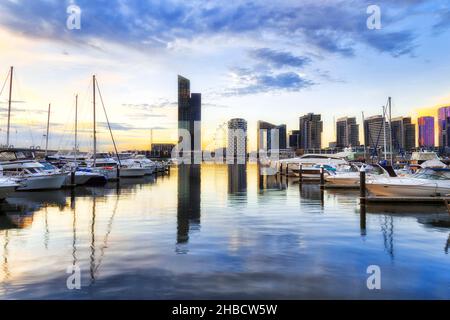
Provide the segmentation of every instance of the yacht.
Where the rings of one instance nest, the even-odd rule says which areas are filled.
[[[286,166],[288,166],[288,175],[293,176],[299,176],[299,172],[300,164],[302,167],[302,177],[307,178],[320,178],[320,166],[324,166],[335,167],[341,165],[345,165],[349,163],[341,157],[337,156],[333,154],[306,154],[300,157],[281,160],[277,161],[277,167],[279,171],[285,171]]]
[[[109,181],[113,181],[118,179],[117,170],[118,165],[117,161],[112,158],[108,153],[96,153],[95,160],[94,159],[94,155],[92,154],[87,155],[86,159],[82,164],[89,168],[94,172],[102,175]]]
[[[142,164],[134,159],[134,154],[130,153],[120,153],[118,154],[118,158],[120,161],[120,177],[143,177],[146,173],[146,168],[143,167]]]
[[[16,180],[11,178],[0,176],[0,201],[4,200],[13,193],[15,192],[15,191],[20,185]]]
[[[432,168],[426,168],[409,177],[386,177],[374,179],[368,179],[366,183],[366,187],[370,194],[382,197],[429,197],[446,196],[450,195],[450,169]]]
[[[155,163],[151,160],[147,158],[143,155],[135,155],[134,158],[134,160],[140,163],[142,167],[146,168],[145,169],[145,173],[146,175],[150,175],[154,173],[156,169],[156,167]]]
[[[376,164],[371,165],[365,164],[359,165],[353,162],[352,164],[341,166],[335,171],[330,171],[329,175],[325,176],[325,180],[327,184],[343,186],[360,186],[360,172],[361,166],[366,171],[366,177],[374,179],[378,177],[390,177],[388,171],[381,166]]]
[[[13,150],[9,149],[0,151],[0,164],[3,168],[3,176],[10,177],[16,179],[20,185],[17,189],[18,191],[31,190],[60,189],[65,181],[66,174],[58,172],[49,173],[44,170],[45,166],[34,160],[34,154],[32,151],[24,150]]]

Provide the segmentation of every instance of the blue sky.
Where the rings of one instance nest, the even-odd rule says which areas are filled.
[[[448,57],[450,46],[450,7],[448,1],[399,0],[395,1],[228,1],[176,1],[110,0],[106,1],[2,0],[0,4],[0,76],[2,83],[10,64],[17,68],[17,90],[15,98],[23,102],[14,104],[15,143],[27,146],[41,144],[47,103],[53,104],[51,148],[70,147],[74,93],[80,93],[82,126],[85,130],[84,147],[89,148],[90,98],[89,83],[91,74],[96,73],[121,148],[144,147],[150,142],[150,128],[154,128],[153,137],[155,141],[171,141],[176,139],[176,78],[181,74],[191,79],[192,90],[203,93],[203,140],[206,147],[211,148],[222,143],[223,134],[215,129],[230,118],[243,117],[249,121],[250,146],[255,147],[256,121],[260,119],[278,124],[286,123],[289,130],[297,129],[299,116],[309,112],[322,113],[325,122],[324,147],[333,137],[333,117],[356,116],[360,119],[362,110],[368,116],[379,113],[388,96],[394,97],[394,115],[415,115],[430,112],[438,105],[450,103],[450,63]],[[81,7],[81,30],[66,29],[67,7],[70,3]],[[382,29],[370,30],[366,25],[368,5],[380,6]],[[5,92],[0,97],[0,113],[5,114]],[[104,129],[104,149],[110,145]]]

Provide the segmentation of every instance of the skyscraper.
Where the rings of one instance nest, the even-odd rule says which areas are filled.
[[[305,149],[321,149],[322,143],[323,122],[321,120],[321,114],[316,114],[310,113],[300,118],[299,129],[300,127],[300,148]]]
[[[241,159],[245,160],[247,153],[247,121],[243,119],[239,118],[235,118],[228,121],[228,136],[227,157],[232,158],[230,157],[234,157],[237,159]]]
[[[376,149],[384,147],[385,139],[386,136],[386,146],[389,147],[390,135],[389,125],[385,120],[385,126],[383,126],[383,122],[384,118],[381,114],[364,119],[364,130],[365,146],[367,147]],[[384,134],[383,129],[386,128],[386,132]]]
[[[300,149],[300,130],[292,130],[289,135],[289,147],[294,150],[299,149]]]
[[[418,117],[418,132],[419,136],[418,143],[419,147],[424,148],[433,148],[435,145],[435,134],[434,117],[428,116]]]
[[[190,146],[191,151],[201,151],[201,128],[200,124],[201,118],[201,93],[190,93],[190,80],[179,75],[178,78],[178,128],[186,130],[189,132],[191,137]],[[181,133],[179,133],[180,139],[181,137]]]
[[[287,145],[287,138],[286,125],[283,124],[278,126],[264,121],[258,121],[257,126],[257,150],[264,150],[268,151],[273,149],[275,150],[286,149]],[[278,138],[278,145],[272,142],[272,138]]]
[[[438,122],[439,146],[442,147],[450,147],[450,138],[449,140],[450,132],[450,106],[445,106],[447,107],[442,107],[438,109]]]
[[[412,150],[415,146],[415,125],[411,123],[411,117],[399,117],[391,119],[391,123],[392,145],[394,151],[408,151]]]
[[[359,126],[356,122],[356,118],[354,117],[349,118],[348,116],[343,118],[339,118],[336,123],[336,146],[341,148],[353,146],[354,147],[360,145],[359,136]]]

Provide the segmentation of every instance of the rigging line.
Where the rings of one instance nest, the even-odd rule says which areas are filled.
[[[1,95],[2,94],[8,80],[11,72],[9,71],[11,70],[9,70],[6,77],[1,90],[0,91],[0,97]]]
[[[98,83],[97,79],[95,79],[96,84],[101,102],[105,115],[108,126],[113,144],[118,161],[119,165],[120,166],[121,166],[121,162],[120,158],[118,154],[117,147],[115,142],[110,124],[106,110],[103,100],[102,96]]]

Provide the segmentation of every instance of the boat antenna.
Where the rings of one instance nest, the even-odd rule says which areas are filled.
[[[119,167],[121,166],[121,162],[120,157],[119,157],[117,148],[113,134],[108,117],[101,93],[97,80],[95,80],[99,94],[100,99],[104,112],[109,130],[110,134],[113,144],[117,159],[118,159]]]
[[[10,142],[10,124],[11,112],[12,94],[13,76],[14,68],[12,65],[10,68],[10,81],[9,92],[8,107],[8,111],[7,130],[7,139],[6,143],[8,149],[9,148]]]
[[[49,104],[48,109],[48,115],[47,124],[46,135],[46,139],[45,156],[49,155],[48,154],[48,149],[49,133],[50,120],[51,104]]]
[[[392,98],[390,97],[388,97],[388,102],[389,122],[389,126],[390,136],[389,134],[390,142],[390,155],[391,165],[393,165],[393,148],[392,131],[392,121],[391,112]]]

